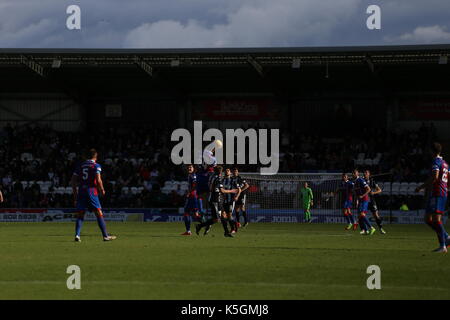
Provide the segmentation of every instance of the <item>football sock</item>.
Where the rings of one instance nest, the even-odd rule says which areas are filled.
[[[380,230],[381,228],[382,230],[382,218],[380,217],[375,217],[375,219],[376,223]]]
[[[359,224],[362,230],[367,231],[368,231],[367,227],[365,223],[364,218],[365,217],[361,216],[359,218]]]
[[[432,221],[428,221],[425,223],[437,233],[441,232],[439,230],[439,229],[436,224]],[[444,229],[444,237],[447,239],[449,235],[448,234]],[[439,233],[438,236],[439,238]]]
[[[97,216],[97,219],[98,225],[102,233],[103,237],[107,237],[108,235],[106,228],[106,226],[103,216]]]
[[[447,237],[446,236],[446,232],[442,223],[442,221],[438,222],[434,222],[435,226],[438,237],[438,240],[441,247],[443,247],[445,246]]]
[[[243,210],[242,213],[242,215],[244,219],[244,223],[247,223],[248,221],[246,210]]]
[[[346,213],[345,218],[348,224],[352,223],[351,222],[350,216],[347,214]]]
[[[352,213],[349,213],[349,218],[351,223],[354,224],[356,223],[355,219]]]
[[[222,218],[221,220],[225,234],[228,234],[229,232],[227,222],[228,219]]]
[[[229,221],[229,223],[231,230],[235,230],[236,228],[236,222],[232,219],[228,219]]]
[[[80,236],[82,225],[84,220],[84,216],[83,218],[77,218],[76,222],[76,226],[75,230],[76,236]]]
[[[198,200],[199,208],[199,212],[203,214],[204,212],[203,206],[203,202],[202,198],[199,198]]]
[[[192,220],[191,216],[189,214],[185,214],[183,218],[185,224],[186,230],[186,232],[189,232],[190,230],[190,228]]]
[[[239,223],[240,221],[240,211],[235,211],[236,217],[236,222]]]
[[[365,230],[369,230],[373,227],[372,226],[368,218],[366,217],[368,216],[364,216],[363,219],[364,223],[366,224],[366,228],[368,228]]]

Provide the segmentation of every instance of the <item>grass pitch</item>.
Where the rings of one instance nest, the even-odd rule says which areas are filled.
[[[108,230],[119,237],[115,242],[103,242],[96,223],[84,222],[81,244],[73,242],[74,223],[0,223],[0,299],[368,299],[450,299],[450,255],[431,253],[437,244],[435,235],[424,225],[386,225],[387,235],[361,236],[359,232],[345,231],[341,225],[269,224],[264,223],[252,224],[232,239],[223,237],[221,224],[215,225],[210,235],[185,237],[179,235],[184,229],[183,223],[108,223]],[[78,265],[81,269],[81,290],[68,290],[66,286],[68,265]],[[368,265],[378,265],[381,269],[381,290],[368,290],[366,285]]]

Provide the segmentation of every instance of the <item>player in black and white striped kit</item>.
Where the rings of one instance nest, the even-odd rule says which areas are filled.
[[[231,194],[233,193],[228,193],[224,195],[224,204],[223,206],[224,210],[224,214],[229,222],[232,234],[237,232],[237,223],[233,216],[235,206],[235,202],[239,195],[239,193]],[[225,190],[231,190],[233,189],[238,190],[239,188],[236,183],[236,179],[234,179],[231,173],[231,169],[226,167],[224,178],[222,179],[222,183]]]
[[[222,174],[223,168],[220,166],[216,166],[214,169],[214,174],[210,178],[209,182],[210,194],[209,201],[209,205],[211,209],[211,218],[205,222],[201,223],[196,226],[196,232],[198,236],[202,228],[205,227],[204,235],[208,234],[211,228],[211,226],[221,220],[224,230],[224,237],[233,237],[228,228],[228,220],[224,212],[223,207],[224,195],[227,194],[239,193],[239,189],[234,189],[226,190],[222,183]]]
[[[244,219],[244,227],[248,226],[248,218],[246,210],[246,202],[247,192],[249,185],[246,180],[239,175],[239,171],[237,167],[233,167],[233,178],[235,181],[235,185],[241,189],[240,193],[236,195],[235,204],[235,210],[237,227],[240,228],[240,218],[241,212]]]
[[[374,219],[379,229],[381,234],[386,234],[386,232],[383,228],[382,218],[379,212],[378,206],[376,201],[378,196],[382,191],[382,190],[373,178],[372,178],[370,170],[365,170],[364,173],[364,178],[372,191],[369,194],[369,203],[368,208],[372,213]]]

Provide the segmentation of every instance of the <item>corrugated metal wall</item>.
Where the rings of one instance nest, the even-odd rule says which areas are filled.
[[[0,100],[0,127],[4,126],[8,123],[19,125],[21,125],[32,122],[40,124],[46,124],[57,130],[66,131],[75,131],[80,130],[82,123],[82,114],[80,106],[69,100],[63,99],[47,99],[43,100],[35,99],[25,99],[21,100],[16,99],[12,100]]]

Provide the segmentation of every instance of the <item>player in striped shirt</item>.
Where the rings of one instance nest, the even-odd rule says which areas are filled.
[[[350,180],[347,174],[343,172],[341,184],[339,188],[335,193],[341,192],[342,198],[342,207],[343,213],[347,222],[346,231],[351,229],[356,230],[358,225],[355,220],[351,210],[353,206],[353,198],[354,182]]]
[[[380,187],[376,182],[372,176],[370,170],[365,170],[364,173],[364,178],[371,189],[371,191],[369,195],[369,211],[371,211],[374,219],[378,227],[381,234],[386,234],[385,230],[383,228],[383,221],[378,209],[377,200],[376,202],[378,195],[383,191]]]
[[[448,253],[447,247],[450,243],[449,237],[443,225],[442,217],[445,211],[446,207],[448,192],[448,165],[441,155],[442,151],[442,146],[438,143],[433,143],[431,150],[433,156],[433,160],[429,179],[423,184],[416,189],[417,193],[425,189],[429,194],[425,216],[425,223],[431,227],[436,232],[439,243],[439,248],[435,249],[434,252]]]
[[[222,174],[223,168],[220,166],[214,166],[214,173],[211,177],[209,182],[210,192],[209,205],[211,208],[211,218],[208,220],[196,226],[196,232],[198,236],[203,227],[205,227],[204,235],[207,235],[211,229],[211,226],[216,223],[220,220],[222,224],[224,231],[224,236],[227,237],[233,237],[233,236],[228,229],[228,220],[224,212],[223,207],[224,195],[229,194],[234,194],[239,193],[240,189],[234,189],[226,190],[222,183]]]
[[[359,170],[354,168],[353,173],[355,188],[355,194],[357,195],[358,205],[359,223],[362,230],[361,234],[373,235],[376,230],[371,224],[369,220],[366,215],[367,215],[369,203],[369,196],[371,189],[367,183],[364,178],[359,176]]]
[[[249,221],[246,210],[246,201],[247,191],[250,187],[247,181],[239,175],[239,171],[237,167],[233,167],[233,178],[236,184],[241,190],[236,196],[235,209],[236,219],[238,229],[240,226],[240,217],[242,213],[244,219],[244,223],[243,227],[246,227],[248,225]]]
[[[192,233],[190,228],[192,220],[192,216],[197,219],[200,217],[198,213],[199,209],[199,204],[197,192],[197,179],[194,166],[190,163],[187,167],[188,173],[188,184],[189,188],[186,196],[186,200],[184,210],[183,220],[185,224],[186,231],[182,235],[186,236],[190,236]]]
[[[203,150],[202,164],[197,167],[196,174],[196,185],[198,200],[199,212],[203,218],[207,214],[209,207],[209,201],[210,193],[209,184],[210,180],[214,175],[214,169],[217,165],[217,160],[214,155],[215,149],[210,150]]]
[[[88,155],[88,159],[80,164],[76,169],[73,174],[71,183],[73,191],[75,205],[78,211],[76,223],[75,238],[76,243],[81,241],[80,235],[86,209],[95,213],[99,227],[102,233],[104,241],[110,241],[116,239],[116,236],[112,236],[107,233],[106,226],[103,216],[102,209],[99,198],[99,192],[102,196],[106,195],[101,177],[101,166],[96,162],[98,155],[96,149],[90,149]]]

